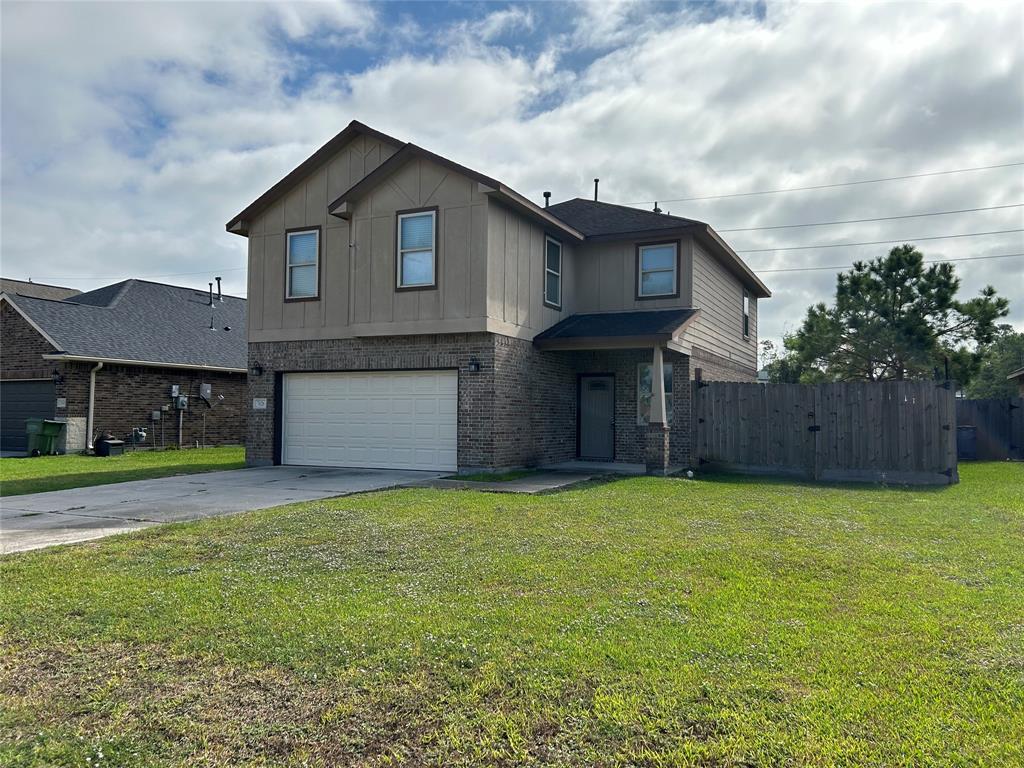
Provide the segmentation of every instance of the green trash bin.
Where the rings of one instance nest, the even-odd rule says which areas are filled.
[[[42,423],[40,438],[41,443],[40,448],[41,452],[46,455],[51,455],[56,453],[57,441],[64,427],[64,422],[49,419],[45,419]]]
[[[44,419],[38,418],[28,418],[26,422],[27,450],[27,455],[32,456],[40,455],[41,451],[41,443],[42,427]]]

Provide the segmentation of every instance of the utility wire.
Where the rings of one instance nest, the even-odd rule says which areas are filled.
[[[833,270],[840,270],[852,268],[853,264],[847,264],[843,265],[768,269],[756,269],[755,271],[759,273],[776,273]],[[931,260],[926,260],[921,263],[928,264],[954,262],[982,260],[1020,257],[1024,257],[1024,252],[1018,253],[967,257]]]
[[[859,185],[872,184],[884,182],[979,171],[1024,165],[1024,161],[975,167],[954,169],[871,179],[800,187],[784,188],[738,193],[670,199],[665,199],[627,203],[622,205],[647,205],[657,203],[687,202],[752,196],[801,191],[807,191]]]
[[[858,223],[876,222],[957,214],[1016,208],[1024,207],[1024,203],[1003,205],[921,213],[882,217],[809,223],[737,228],[715,228],[719,232],[740,232],[772,230],[839,225]]]
[[[759,253],[781,251],[804,250],[886,244],[909,243],[920,241],[963,238],[1022,232],[1024,228],[972,233],[964,233],[941,236],[911,237],[889,240],[826,244],[738,250],[735,253]]]
[[[234,271],[239,271],[247,269],[247,267],[223,268],[212,267],[207,269],[195,272],[140,275],[99,276],[95,277],[90,276],[31,278],[29,282],[44,281],[94,280],[150,279],[161,277],[168,277],[187,276],[199,274],[211,274]]]

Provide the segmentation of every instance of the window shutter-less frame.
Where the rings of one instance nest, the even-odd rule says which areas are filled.
[[[545,236],[544,302],[550,308],[561,310],[562,306],[561,286],[562,274],[562,244],[549,236]]]
[[[319,247],[320,233],[319,229],[305,229],[286,233],[286,272],[286,300],[316,299],[319,293]]]
[[[636,299],[675,298],[679,296],[679,241],[642,244],[637,245],[636,262]]]
[[[437,284],[436,275],[437,255],[436,251],[437,235],[437,209],[431,209],[420,211],[397,212],[396,287],[399,290],[435,288]]]

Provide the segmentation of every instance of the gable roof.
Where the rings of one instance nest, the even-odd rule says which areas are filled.
[[[1010,373],[1006,378],[1010,380],[1018,378],[1024,378],[1024,367],[1021,368]]]
[[[6,278],[0,278],[0,293],[17,294],[32,297],[60,300],[80,293],[77,289]]]
[[[703,223],[691,219],[652,212],[626,206],[578,198],[574,198],[550,206],[547,210],[552,214],[585,234],[588,238],[611,235],[672,229],[677,229]]]
[[[716,257],[758,298],[769,298],[772,292],[710,225],[697,220],[646,211],[626,206],[578,198],[551,205],[547,210],[585,234],[587,241],[605,241],[662,236],[690,234],[700,241],[711,254]]]
[[[352,209],[349,204],[359,199],[412,159],[423,158],[461,174],[477,182],[484,193],[524,215],[577,241],[618,240],[649,235],[691,233],[739,279],[757,298],[771,297],[771,291],[710,226],[703,222],[676,216],[645,211],[630,207],[576,198],[544,208],[536,204],[497,180],[413,144],[396,139],[357,121],[353,121],[340,132],[226,224],[227,231],[246,236],[249,222],[357,135],[368,135],[399,148],[395,153],[328,205],[328,213],[339,218],[350,218]]]
[[[405,143],[357,121],[351,121],[348,125],[228,222],[226,226],[227,231],[239,234],[244,234],[248,222],[268,207],[276,200],[291,189],[308,174],[339,151],[352,139],[358,135],[367,135],[399,148]]]
[[[55,359],[63,358],[239,371],[247,371],[246,300],[226,295],[210,309],[208,292],[134,279],[107,286],[62,301],[3,294],[3,299],[8,302],[57,348]],[[215,330],[210,330],[211,313]]]
[[[543,225],[554,229],[578,241],[584,240],[584,233],[565,222],[497,180],[411,143],[406,143],[401,149],[328,205],[328,212],[339,218],[348,218],[351,212],[348,204],[361,198],[408,162],[416,158],[422,158],[467,177],[477,182],[485,193],[500,200],[521,213],[537,220]]]

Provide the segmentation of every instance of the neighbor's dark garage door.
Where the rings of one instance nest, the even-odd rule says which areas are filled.
[[[53,418],[55,411],[55,389],[53,381],[44,380],[0,382],[0,451],[26,451],[27,441],[25,431],[25,420],[32,417],[41,418]]]

